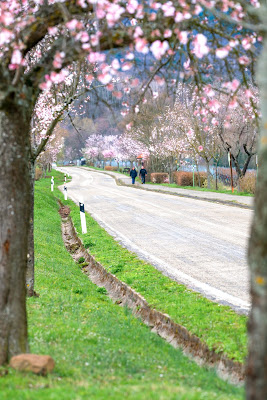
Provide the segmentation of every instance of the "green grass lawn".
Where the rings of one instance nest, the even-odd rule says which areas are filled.
[[[46,378],[27,373],[20,373],[8,368],[9,374],[3,377],[3,368],[0,368],[0,400],[87,400],[91,399],[112,400],[128,399],[137,400],[170,400],[174,399],[181,400],[228,400],[244,398],[244,390],[228,384],[217,377],[214,372],[201,368],[188,359],[158,336],[150,332],[149,328],[133,316],[129,310],[116,305],[96,286],[85,276],[66,251],[61,237],[60,220],[57,203],[54,194],[50,192],[50,179],[44,179],[36,183],[35,214],[36,290],[41,297],[28,299],[28,321],[31,352],[41,354],[49,354],[56,360],[56,366],[54,372]],[[98,241],[98,236],[92,235],[92,243]],[[53,173],[57,185],[59,173]],[[112,267],[119,268],[117,264]]]
[[[168,187],[184,189],[201,191],[204,192],[208,192],[223,193],[232,195],[247,196],[255,196],[252,194],[238,191],[235,188],[233,194],[231,190],[226,188],[224,189],[220,189],[216,190],[211,188],[204,188],[197,186],[191,187],[193,186],[179,186],[174,183],[171,184],[165,183],[161,184],[160,185],[160,186],[164,186]],[[159,185],[151,182],[147,182],[148,184],[155,185]]]

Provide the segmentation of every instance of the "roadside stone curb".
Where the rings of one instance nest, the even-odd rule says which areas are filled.
[[[125,283],[121,281],[114,275],[108,272],[85,248],[81,240],[78,236],[70,216],[66,218],[62,217],[62,235],[65,246],[75,261],[78,262],[79,258],[83,257],[86,264],[82,267],[83,271],[91,280],[94,283],[100,287],[104,287],[116,304],[129,307],[135,316],[139,317],[151,330],[163,338],[173,346],[181,348],[184,354],[193,359],[198,365],[214,368],[220,377],[235,384],[242,384],[245,377],[245,365],[230,359],[223,353],[217,353],[211,349],[196,336],[191,334],[186,328],[173,321],[168,315],[151,308],[144,298]]]
[[[165,191],[160,189],[149,189],[145,187],[138,184],[132,185],[123,182],[123,180],[107,171],[103,171],[91,169],[84,167],[79,167],[85,170],[100,173],[111,176],[116,182],[118,186],[123,186],[130,187],[134,189],[145,190],[143,191],[153,192],[175,196],[208,202],[213,203],[232,206],[235,207],[252,210],[255,209],[251,206],[235,202],[235,200],[230,200],[212,199],[205,197],[201,197],[187,194],[177,193],[169,191]]]

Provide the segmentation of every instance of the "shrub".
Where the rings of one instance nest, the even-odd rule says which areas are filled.
[[[41,179],[41,178],[43,174],[42,170],[41,168],[37,166],[35,170],[35,179],[36,181],[40,179]]]
[[[255,194],[256,180],[256,173],[251,171],[250,171],[246,173],[244,177],[243,177],[239,180],[240,186],[240,190],[246,193],[248,193]]]
[[[117,171],[117,167],[115,166],[105,166],[104,170],[105,169],[107,171]]]
[[[179,186],[193,186],[193,172],[179,171],[177,171],[173,173],[173,178],[175,183]],[[203,187],[204,183],[207,178],[207,173],[203,172],[197,173],[199,172],[195,172],[194,177],[195,183],[194,181],[195,186],[199,186],[199,179],[200,181],[200,187]]]
[[[165,183],[169,183],[169,174],[167,173],[151,173],[150,180],[151,178],[151,182],[156,183],[160,183],[158,184]]]
[[[219,168],[218,169],[218,180],[227,186],[231,186],[231,173],[230,168],[221,167]],[[236,186],[238,177],[235,169],[233,167],[232,171],[233,175],[233,182],[234,186]]]

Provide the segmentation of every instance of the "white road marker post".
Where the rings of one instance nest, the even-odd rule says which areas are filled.
[[[64,174],[64,181],[66,184],[67,179],[66,174]]]
[[[86,220],[85,215],[84,204],[83,202],[79,202],[80,210],[80,215],[82,231],[83,235],[85,233],[87,233]]]
[[[52,175],[51,182],[51,190],[53,193],[54,187],[54,178]]]
[[[64,184],[64,200],[67,200],[68,198],[67,192],[67,188]]]

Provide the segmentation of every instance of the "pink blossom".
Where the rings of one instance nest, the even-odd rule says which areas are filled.
[[[193,129],[190,128],[188,132],[187,131],[187,136],[190,137],[192,137],[194,133]]]
[[[122,68],[121,66],[122,71],[127,71],[131,69],[133,65],[132,64],[131,62],[125,62],[124,64],[123,62]]]
[[[166,29],[164,32],[164,38],[168,38],[172,36],[172,31],[170,29]]]
[[[127,52],[126,57],[127,60],[133,60],[135,58],[133,53],[131,52]]]
[[[120,64],[118,60],[116,59],[114,59],[111,64],[112,68],[115,70],[119,70],[120,68]]]
[[[214,126],[218,126],[219,124],[218,120],[217,119],[213,117],[211,121],[212,125]]]
[[[201,6],[197,4],[195,7],[194,14],[195,15],[199,15],[203,10]]]
[[[140,28],[142,27],[137,26],[134,33],[133,37],[136,38],[141,37],[139,36],[143,36],[143,34],[144,34],[142,29]]]
[[[75,30],[77,27],[79,23],[80,22],[76,19],[73,19],[71,20],[66,23],[66,27],[70,30]]]
[[[166,52],[169,48],[169,45],[167,41],[161,42],[160,40],[156,40],[155,43],[154,41],[150,47],[150,49],[152,53],[156,59],[160,59]]]
[[[211,86],[209,85],[205,87],[204,86],[204,91],[207,95],[208,97],[212,97],[216,94],[215,93]]]
[[[159,76],[155,76],[155,78],[154,78],[157,83],[159,86],[163,86],[165,82],[164,78],[162,78]]]
[[[229,89],[231,91],[236,91],[240,84],[240,81],[236,79],[235,79],[231,82],[227,82],[223,84],[223,87],[225,87]]]
[[[248,65],[250,63],[250,59],[246,56],[241,56],[240,58],[239,56],[239,60],[238,58],[240,64],[243,65]]]
[[[253,95],[251,91],[252,90],[247,89],[246,91],[245,89],[245,94],[247,98],[249,98],[253,97]]]
[[[112,77],[111,75],[107,73],[103,73],[103,74],[98,75],[98,77],[97,77],[100,82],[105,85],[106,84],[107,84],[111,81]]]
[[[62,69],[59,73],[57,73],[54,71],[51,72],[50,77],[50,78],[53,83],[58,83],[56,84],[63,82],[68,75],[69,73],[66,69]]]
[[[172,1],[168,1],[168,2],[162,5],[162,10],[164,14],[165,17],[171,17],[175,15],[175,7],[174,9]]]
[[[114,85],[111,83],[110,83],[106,85],[106,89],[110,91],[112,91],[114,89]]]
[[[18,51],[17,49],[13,51],[11,59],[11,64],[20,65],[22,62],[22,54],[19,49]]]
[[[41,90],[47,90],[51,88],[52,84],[53,83],[49,80],[50,81],[42,82],[39,86]]]
[[[235,108],[236,108],[238,104],[237,101],[236,97],[233,97],[231,101],[229,103],[229,107],[230,109]]]
[[[97,7],[96,11],[96,15],[98,19],[103,19],[106,15],[105,11],[100,7]]]
[[[221,106],[219,102],[215,99],[213,99],[209,101],[208,106],[211,112],[216,113],[217,113]]]
[[[196,56],[196,57],[201,58],[209,53],[209,48],[206,44],[207,42],[207,37],[202,34],[197,34],[194,40],[193,39],[194,52]]]
[[[149,21],[155,21],[157,17],[157,14],[153,12],[153,14],[152,12],[149,16]]]
[[[122,92],[118,91],[113,91],[112,94],[113,96],[119,99],[123,98],[122,97]]]
[[[135,42],[135,47],[136,51],[140,52],[144,54],[147,54],[149,51],[149,49],[147,45],[147,40],[142,38],[141,40],[141,38],[137,38]]]
[[[137,78],[133,79],[131,82],[131,86],[133,87],[137,87],[139,84],[139,79]]]
[[[198,151],[201,152],[204,150],[204,149],[202,145],[201,145],[199,146],[198,147]]]
[[[85,77],[88,82],[91,83],[93,82],[94,78],[94,76],[90,74],[91,75],[86,75]]]
[[[48,33],[52,36],[56,35],[58,31],[58,28],[56,27],[48,27]]]
[[[0,34],[0,45],[2,45],[9,42],[13,37],[14,36],[13,32],[9,31],[11,30],[5,29],[1,29]]]
[[[242,40],[242,45],[245,50],[246,50],[250,49],[251,45],[251,38],[247,37]]]
[[[217,57],[222,59],[228,56],[229,52],[229,49],[226,47],[222,47],[224,48],[220,48],[216,49],[216,55]]]
[[[103,62],[105,61],[105,54],[97,52],[92,52],[87,56],[88,60],[90,63]]]
[[[178,23],[184,20],[184,17],[182,13],[181,12],[177,12],[175,18],[175,22]]]
[[[77,0],[77,4],[81,6],[82,8],[86,8],[87,7],[87,3],[86,0]]]
[[[108,11],[106,15],[106,19],[108,23],[108,26],[111,27],[120,19],[122,13],[123,14],[125,10],[125,9],[119,5],[114,3],[110,3],[107,5],[107,9]]]
[[[126,10],[131,14],[135,13],[138,7],[138,1],[136,0],[129,0],[127,5]]]
[[[180,42],[181,43],[185,45],[186,43],[187,45],[188,39],[188,32],[186,31],[182,31],[178,33],[178,38]]]

